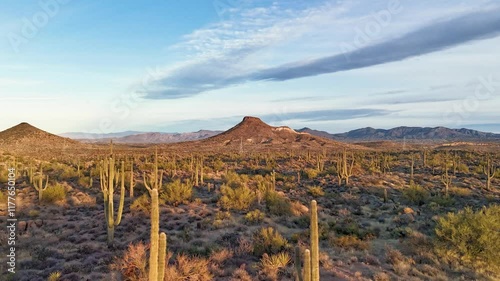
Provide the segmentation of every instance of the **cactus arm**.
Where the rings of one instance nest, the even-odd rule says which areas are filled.
[[[124,206],[125,190],[125,165],[123,160],[121,163],[122,168],[121,171],[121,183],[120,198],[119,207],[116,220],[114,224],[116,226],[120,224],[122,217],[123,210]]]

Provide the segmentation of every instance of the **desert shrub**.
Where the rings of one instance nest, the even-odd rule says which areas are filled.
[[[234,271],[231,277],[230,281],[252,281],[250,274],[246,271],[245,266],[246,268],[245,264],[242,264],[239,268]]]
[[[313,179],[317,177],[319,172],[315,169],[305,169],[304,171],[305,175],[307,178],[308,179]]]
[[[403,276],[407,274],[411,268],[415,263],[413,259],[405,256],[399,251],[398,250],[387,247],[386,250],[386,259],[388,263],[392,264],[393,268],[393,269],[398,275]]]
[[[148,196],[149,195],[145,193],[140,196],[136,198],[133,202],[130,207],[131,210],[137,212],[142,212],[145,214],[149,214],[150,212],[150,207],[151,203],[150,202],[150,197]]]
[[[454,195],[462,197],[467,197],[471,195],[472,193],[473,192],[469,189],[467,188],[453,187],[449,189],[449,192]]]
[[[265,214],[259,210],[257,209],[247,213],[244,218],[245,218],[245,221],[250,224],[256,224],[262,222],[265,217]]]
[[[8,204],[7,203],[7,196],[5,191],[4,190],[0,190],[0,205]]]
[[[34,218],[38,217],[40,213],[40,211],[33,209],[29,211],[28,214],[29,217]]]
[[[455,200],[453,197],[441,195],[437,195],[439,196],[434,196],[430,198],[431,203],[428,205],[432,208],[431,209],[435,206],[432,205],[435,205],[443,207],[449,207],[455,204]]]
[[[326,193],[323,190],[323,188],[319,186],[310,186],[312,187],[308,187],[308,192],[314,197],[319,197],[324,195]]]
[[[147,262],[147,256],[146,252],[149,247],[141,242],[137,244],[130,244],[122,257],[115,257],[114,261],[111,265],[111,269],[119,271],[126,280],[135,281],[145,281],[148,279]]]
[[[52,272],[49,276],[47,280],[48,281],[58,281],[62,279],[60,279],[61,277],[61,272],[57,271],[56,272]]]
[[[387,273],[383,272],[379,272],[377,273],[373,276],[373,280],[376,281],[390,281],[391,279],[389,275]]]
[[[235,188],[242,187],[246,184],[245,183],[242,179],[236,172],[232,171],[228,171],[225,175],[224,177],[224,181],[225,185],[230,186],[228,187]]]
[[[57,184],[53,186],[49,186],[43,193],[42,201],[46,203],[53,203],[57,201],[62,200],[66,198],[66,191],[65,187],[59,184]]]
[[[80,186],[87,187],[91,187],[90,183],[91,179],[90,177],[81,177],[78,179],[78,183]]]
[[[60,169],[60,174],[59,172],[58,179],[61,180],[68,180],[76,178],[79,176],[76,170],[69,166],[62,166]]]
[[[189,202],[192,196],[192,185],[190,182],[184,183],[180,183],[182,182],[178,179],[173,182],[168,183],[162,191],[160,198],[167,203],[177,206],[182,203],[186,203]]]
[[[408,201],[413,204],[422,205],[426,203],[429,198],[429,192],[424,188],[417,184],[412,184],[407,188],[403,190],[403,197]]]
[[[435,229],[436,236],[435,240],[436,252],[439,256],[448,261],[453,262],[457,262],[464,265],[469,266],[481,271],[485,270],[500,275],[500,205],[491,205],[475,212],[469,207],[456,213],[450,213],[438,219],[437,225]]]
[[[267,209],[268,210],[270,214],[278,216],[284,216],[291,215],[292,213],[292,208],[290,200],[287,198],[274,191],[269,191],[265,193],[265,201]]]
[[[457,171],[463,173],[469,173],[469,168],[466,164],[462,163],[459,163],[457,166]]]
[[[218,205],[227,210],[233,209],[238,210],[247,210],[252,204],[256,198],[255,193],[246,186],[242,186],[235,188],[226,185],[222,185],[220,189],[222,196],[219,200]]]
[[[279,253],[270,255],[264,253],[260,261],[260,263],[263,272],[269,279],[273,280],[277,280],[279,271],[284,268],[288,265],[291,259],[288,253],[284,252]]]
[[[210,272],[209,267],[209,263],[208,259],[196,257],[190,257],[184,254],[179,254],[176,259],[175,264],[166,266],[165,273],[164,281],[194,280],[199,281],[206,281],[213,280],[213,276]]]
[[[253,238],[254,247],[253,248],[253,254],[257,256],[261,256],[265,253],[271,254],[275,254],[286,249],[288,246],[288,242],[278,231],[271,227],[263,228],[254,233]]]
[[[369,244],[365,241],[359,239],[358,237],[350,235],[345,235],[347,236],[342,236],[333,238],[332,244],[335,246],[345,249],[365,250],[369,248]]]

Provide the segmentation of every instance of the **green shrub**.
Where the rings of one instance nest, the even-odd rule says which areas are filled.
[[[443,217],[439,218],[435,231],[436,235],[435,242],[436,253],[444,259],[448,261],[455,262],[474,268],[480,271],[487,271],[500,276],[500,205],[491,205],[475,212],[469,207],[456,213],[449,213]]]
[[[355,236],[351,235],[347,235],[345,236],[335,237],[331,243],[335,246],[345,249],[365,250],[369,248],[369,244],[365,241],[362,240]]]
[[[180,183],[182,182],[178,179],[173,182],[168,183],[162,191],[160,198],[167,203],[171,204],[175,206],[180,204],[189,202],[192,197],[192,185],[190,182],[184,183]]]
[[[288,242],[278,231],[271,227],[262,228],[253,234],[253,254],[257,256],[261,256],[265,253],[271,254],[275,254],[281,251],[286,250],[288,246]]]
[[[146,193],[143,194],[134,200],[130,207],[131,210],[134,211],[138,212],[142,212],[145,214],[150,214],[150,207],[151,203],[150,202],[150,198],[148,194]]]
[[[43,192],[42,201],[46,203],[54,203],[54,202],[62,200],[66,198],[66,191],[65,187],[59,184],[54,185],[56,186],[50,186],[44,191]]]
[[[243,186],[235,188],[226,185],[222,185],[220,189],[223,196],[218,200],[218,205],[224,209],[228,210],[232,209],[239,210],[247,210],[252,204],[256,198],[255,193],[247,187]]]
[[[62,279],[60,279],[61,277],[61,272],[57,271],[56,272],[52,272],[49,276],[47,280],[48,281],[58,281]]]
[[[403,190],[403,197],[408,201],[413,204],[422,205],[426,203],[429,198],[429,192],[424,188],[417,184],[411,184],[410,187]]]
[[[313,179],[317,177],[319,172],[315,169],[305,169],[304,172],[308,180],[309,179]]]
[[[323,188],[319,186],[310,186],[312,187],[308,187],[308,192],[314,197],[320,197],[324,195],[326,193],[323,190]]]
[[[4,190],[0,190],[0,205],[4,205],[7,204],[7,196],[5,191]]]
[[[259,210],[257,209],[247,213],[244,218],[245,218],[245,221],[250,224],[256,224],[262,222],[265,217],[265,214]]]
[[[268,210],[270,214],[278,216],[287,216],[292,214],[292,208],[291,203],[289,199],[280,195],[278,192],[273,191],[269,191],[265,193],[265,201],[267,209]]]
[[[249,177],[245,178],[242,179],[236,172],[232,171],[228,171],[226,175],[224,177],[224,184],[232,188],[237,188],[242,187],[246,184],[245,183],[243,180],[248,178]]]

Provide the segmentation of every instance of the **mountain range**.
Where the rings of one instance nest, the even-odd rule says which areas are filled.
[[[388,140],[392,141],[407,140],[407,141],[416,140],[453,141],[464,140],[500,140],[500,134],[479,131],[465,128],[457,129],[452,129],[444,127],[411,127],[402,126],[389,129],[377,129],[369,127],[353,130],[343,133],[339,133],[333,134],[325,131],[315,130],[307,127],[300,129],[294,130],[288,127],[276,127],[283,131],[291,130],[298,133],[307,133],[311,135],[332,140],[352,142],[361,141],[375,141]],[[143,132],[130,131],[108,134],[65,133],[60,135],[61,136],[86,142],[95,143],[99,143],[108,142],[112,139],[116,143],[132,144],[137,143],[171,143],[200,140],[216,136],[225,133],[224,131],[200,130],[196,132],[179,133]],[[264,125],[271,127],[263,122],[257,122],[255,117],[245,117],[247,122],[245,122],[245,129],[241,128],[239,130],[246,130],[255,132],[254,137],[251,136],[252,142],[259,142],[271,137],[256,134],[258,130],[263,129]]]

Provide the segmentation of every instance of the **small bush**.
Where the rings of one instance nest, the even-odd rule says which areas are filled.
[[[150,201],[150,197],[145,193],[143,194],[134,200],[130,207],[131,210],[137,212],[142,212],[145,214],[150,214],[150,205],[151,205]]]
[[[47,280],[48,281],[58,281],[62,279],[60,279],[61,277],[61,272],[57,271],[56,272],[52,272],[49,276]]]
[[[253,254],[257,256],[261,256],[265,253],[271,254],[275,254],[286,249],[288,246],[288,242],[278,231],[271,227],[262,228],[253,235],[253,239],[254,245],[253,250]]]
[[[177,257],[174,265],[168,265],[165,270],[165,277],[164,281],[192,280],[202,281],[206,281],[213,280],[213,276],[209,270],[209,262],[207,259],[196,257],[190,257],[184,254],[179,254]]]
[[[403,197],[408,201],[413,204],[422,205],[426,203],[429,198],[429,192],[424,188],[417,184],[411,184],[410,187],[403,190]]]
[[[145,281],[148,279],[147,262],[147,256],[146,252],[149,247],[141,242],[137,244],[130,244],[122,257],[116,257],[110,269],[120,271],[125,280],[136,281]]]
[[[243,186],[235,188],[226,185],[222,185],[220,190],[223,196],[218,200],[218,205],[227,210],[233,209],[238,210],[247,210],[252,205],[256,198],[255,193],[247,187]]]
[[[261,263],[262,271],[269,279],[273,280],[277,280],[278,278],[279,271],[287,266],[291,259],[288,253],[284,252],[280,252],[280,253],[269,255],[265,253],[263,255],[260,262]]]
[[[245,216],[245,221],[250,224],[256,224],[262,222],[265,217],[265,214],[259,210],[257,209],[247,213]]]
[[[319,172],[315,169],[305,169],[304,172],[308,180],[309,179],[313,179],[317,177]]]
[[[365,241],[360,240],[358,237],[350,235],[346,235],[348,236],[342,236],[334,238],[332,244],[335,246],[345,249],[365,250],[369,248],[369,244]]]
[[[66,198],[66,191],[65,187],[59,184],[54,185],[56,186],[49,186],[43,193],[42,197],[42,201],[46,203],[53,203],[62,200]]]
[[[265,195],[265,200],[266,206],[270,214],[278,216],[288,216],[292,214],[292,206],[290,200],[287,198],[282,196],[278,193],[274,191],[268,191]]]
[[[308,188],[308,192],[314,197],[320,197],[324,195],[326,193],[323,190],[323,188],[319,186],[312,186]]]
[[[182,203],[188,203],[192,197],[192,185],[190,182],[184,183],[180,183],[182,182],[178,179],[171,183],[168,183],[162,191],[160,198],[167,203],[174,205],[172,206],[177,206]]]
[[[471,195],[472,193],[473,192],[469,189],[467,188],[453,187],[449,189],[449,192],[454,195],[462,197],[467,197]]]
[[[436,253],[444,259],[453,262],[457,262],[464,265],[469,266],[481,271],[485,270],[495,274],[500,275],[500,231],[500,205],[494,205],[475,212],[470,207],[456,213],[448,213],[446,216],[439,218],[435,231],[436,235],[435,242]]]

